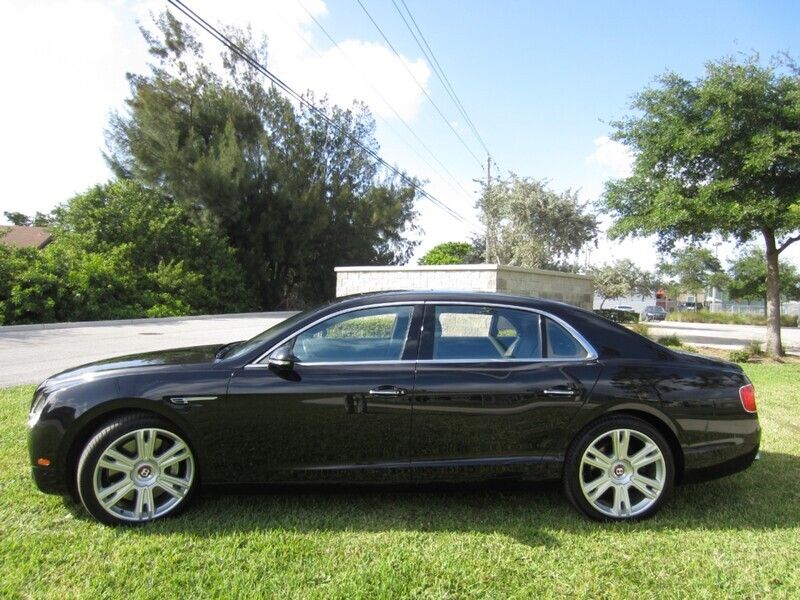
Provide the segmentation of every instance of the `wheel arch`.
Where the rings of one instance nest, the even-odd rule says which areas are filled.
[[[622,405],[596,415],[589,419],[572,438],[569,443],[569,447],[588,429],[601,420],[617,416],[628,416],[641,419],[657,429],[664,437],[669,445],[672,452],[675,464],[675,485],[680,484],[684,476],[685,466],[685,459],[676,428],[665,416],[655,411],[646,410],[636,406]]]
[[[73,498],[77,498],[77,483],[74,476],[76,471],[81,452],[93,435],[106,423],[113,419],[124,415],[137,414],[159,418],[164,420],[177,430],[190,446],[197,465],[197,476],[202,477],[201,465],[202,457],[198,456],[198,446],[195,442],[195,437],[190,427],[186,426],[182,419],[176,419],[173,412],[155,407],[152,401],[137,399],[121,399],[114,402],[101,405],[81,417],[76,424],[73,435],[65,442],[66,450],[65,454],[64,473],[70,494]]]

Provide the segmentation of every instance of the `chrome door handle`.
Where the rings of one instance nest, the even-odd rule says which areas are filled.
[[[404,396],[408,391],[402,388],[392,387],[380,387],[369,391],[369,396],[380,397],[397,397]]]
[[[553,388],[549,389],[545,389],[543,392],[543,395],[548,396],[569,397],[573,397],[580,394],[579,390],[575,389],[566,389]]]

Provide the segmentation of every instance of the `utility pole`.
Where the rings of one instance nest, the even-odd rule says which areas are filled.
[[[491,156],[487,153],[487,173],[486,196],[486,202],[485,204],[488,210],[486,210],[486,221],[485,244],[485,262],[490,264],[491,260],[490,246],[491,234],[491,208],[490,204],[491,198]]]

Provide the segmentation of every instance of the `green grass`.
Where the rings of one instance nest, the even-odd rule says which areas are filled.
[[[655,598],[800,597],[800,378],[800,365],[749,364],[744,367],[757,385],[763,429],[763,459],[745,472],[713,482],[679,488],[660,514],[643,523],[616,525],[587,522],[571,509],[557,487],[518,491],[499,490],[401,493],[393,491],[285,492],[239,495],[228,493],[208,495],[179,518],[139,528],[110,528],[97,524],[71,503],[38,493],[29,479],[24,430],[31,387],[0,390],[0,597],[205,597],[358,598],[399,597],[472,598],[620,597]]]

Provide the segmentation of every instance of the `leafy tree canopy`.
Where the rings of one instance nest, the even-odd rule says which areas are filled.
[[[246,286],[234,252],[212,226],[194,222],[185,206],[130,181],[119,181],[90,189],[54,211],[54,241],[41,250],[0,248],[0,317],[4,323],[65,321],[225,312],[253,309],[257,302]]]
[[[34,217],[32,217],[20,212],[14,212],[4,211],[4,216],[12,225],[23,226],[31,226],[44,227],[49,226],[52,222],[51,216],[37,211]]]
[[[559,193],[550,190],[545,182],[512,174],[508,178],[485,189],[478,202],[482,222],[487,229],[488,257],[489,262],[533,268],[551,268],[562,266],[569,257],[597,239],[597,219],[578,198],[577,194],[570,191]]]
[[[654,292],[658,285],[654,276],[650,273],[641,269],[629,259],[621,259],[612,263],[590,269],[589,274],[593,276],[595,292],[601,299],[600,309],[606,301],[629,296],[646,296]]]
[[[139,180],[185,206],[196,222],[208,224],[231,243],[260,306],[303,305],[329,298],[335,293],[334,266],[358,264],[401,264],[409,259],[415,244],[405,237],[415,226],[415,188],[384,172],[377,161],[362,146],[377,152],[373,119],[365,107],[356,104],[351,111],[322,105],[333,126],[316,114],[285,99],[272,87],[265,87],[257,74],[235,55],[223,54],[224,73],[216,74],[208,64],[203,47],[190,30],[167,12],[157,19],[155,32],[143,31],[154,61],[148,74],[129,74],[131,92],[127,112],[113,116],[108,133],[108,162],[119,176]],[[266,65],[266,49],[240,31],[226,32]]]
[[[437,265],[460,264],[473,264],[482,262],[482,258],[473,245],[467,242],[445,242],[434,247],[425,254],[419,261],[419,265]]]
[[[749,247],[742,251],[730,267],[728,271],[730,281],[727,288],[731,298],[739,300],[765,300],[767,291],[766,284],[767,271],[764,251],[756,247]],[[785,260],[780,260],[780,285],[782,298],[788,300],[800,300],[800,273],[796,266]]]
[[[706,248],[691,246],[673,251],[671,260],[661,262],[658,267],[660,272],[671,278],[681,292],[696,293],[712,286],[724,287],[728,281],[720,262],[712,251]]]
[[[768,321],[767,350],[781,355],[780,328],[779,253],[799,239],[800,219],[800,68],[786,56],[762,67],[757,56],[742,60],[728,59],[707,63],[704,75],[692,82],[675,73],[667,73],[633,99],[634,115],[614,123],[615,137],[630,148],[635,158],[631,177],[607,183],[603,204],[616,220],[609,233],[613,236],[658,234],[662,248],[669,249],[680,239],[703,240],[715,233],[745,242],[757,235],[763,238],[768,277]]]

